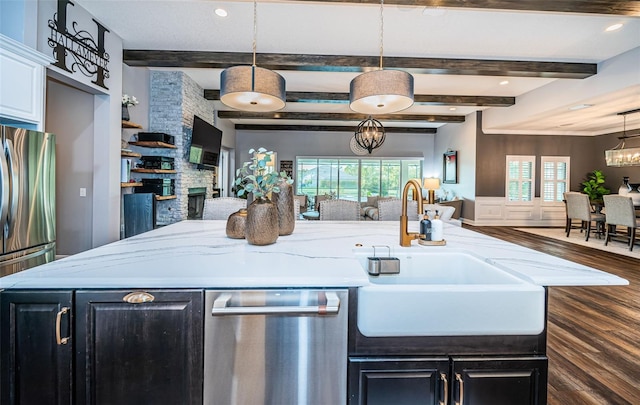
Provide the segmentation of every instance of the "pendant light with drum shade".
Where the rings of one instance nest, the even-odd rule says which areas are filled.
[[[414,101],[414,83],[413,76],[407,72],[399,70],[383,70],[383,16],[384,0],[380,1],[380,65],[378,70],[363,73],[353,79],[350,84],[350,108],[354,111],[361,113],[370,115],[391,113],[403,110],[410,107]]]
[[[220,79],[220,101],[230,107],[240,110],[256,112],[265,112],[276,111],[284,108],[286,96],[284,78],[274,71],[256,66],[257,9],[257,2],[254,0],[253,49],[253,58],[251,66],[243,65],[230,67],[221,72]]]

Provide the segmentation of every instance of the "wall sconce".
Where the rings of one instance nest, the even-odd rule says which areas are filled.
[[[440,179],[438,178],[424,178],[423,183],[423,188],[428,189],[428,203],[430,204],[434,204],[435,202],[435,190],[439,189],[440,187]]]

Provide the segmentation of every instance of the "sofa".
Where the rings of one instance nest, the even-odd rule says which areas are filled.
[[[367,201],[361,202],[361,220],[378,220],[379,218],[378,201],[383,200],[393,199],[395,197],[381,197],[376,196],[372,197],[367,197]]]
[[[361,220],[380,220],[380,202],[384,201],[383,205],[387,208],[396,200],[401,204],[401,200],[394,197],[368,197],[366,202],[361,202]],[[455,207],[437,204],[423,204],[424,213],[428,211],[430,219],[434,218],[437,211],[441,220],[457,225],[462,225],[460,220],[452,218],[456,210]],[[423,215],[418,215],[415,202],[409,201],[409,220],[421,219]],[[395,206],[393,215],[388,215],[383,220],[389,220],[388,218],[398,219],[402,210]]]

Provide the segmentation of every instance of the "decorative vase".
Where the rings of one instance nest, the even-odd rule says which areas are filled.
[[[629,177],[625,177],[627,176],[623,177],[623,183],[619,188],[618,194],[623,195],[627,195],[632,189],[631,185],[629,183]]]
[[[640,206],[640,183],[629,183],[629,189],[627,194],[625,194],[631,198],[633,202],[633,205],[637,207]]]
[[[278,216],[278,211],[276,206],[270,199],[263,197],[255,199],[247,208],[247,214],[245,230],[245,237],[250,245],[266,245],[275,243],[279,235]]]
[[[245,239],[245,231],[247,215],[247,209],[240,209],[240,210],[230,215],[227,220],[226,227],[226,234],[229,238],[238,239]]]
[[[277,185],[280,191],[277,193],[273,192],[273,201],[276,205],[278,213],[279,236],[289,235],[292,233],[295,227],[295,209],[294,204],[293,189],[292,185],[287,183],[285,180],[281,179]]]
[[[131,120],[130,119],[129,111],[128,110],[128,106],[126,105],[122,105],[122,120],[127,121]]]

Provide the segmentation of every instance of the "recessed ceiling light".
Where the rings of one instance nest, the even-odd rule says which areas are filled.
[[[228,13],[225,9],[220,8],[216,8],[218,9],[215,9],[215,14],[221,17],[225,17],[229,14]]]
[[[575,111],[592,107],[594,105],[592,104],[580,104],[567,108],[571,111]]]
[[[618,24],[614,24],[609,26],[604,30],[607,32],[615,31],[620,29],[624,25],[621,23],[616,23]]]
[[[499,83],[501,85],[505,85],[509,84],[509,81],[508,80],[504,80]]]
[[[450,107],[449,110],[451,111],[455,111],[458,109],[455,107]]]

